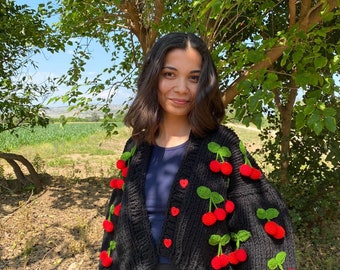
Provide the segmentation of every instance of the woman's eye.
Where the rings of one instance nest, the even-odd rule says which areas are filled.
[[[199,80],[199,76],[198,75],[196,76],[192,76],[191,75],[190,80],[197,83]]]
[[[165,77],[170,78],[174,77],[174,74],[170,72],[164,72],[163,75]]]

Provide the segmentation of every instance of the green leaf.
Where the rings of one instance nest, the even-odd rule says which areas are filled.
[[[121,159],[125,161],[129,160],[132,155],[131,156],[131,152],[127,151],[128,152],[124,152],[121,157]]]
[[[220,242],[222,246],[223,246],[229,243],[231,238],[230,237],[228,234],[224,234],[222,237]]]
[[[336,130],[336,121],[335,117],[329,116],[325,116],[324,120],[324,124],[326,128],[327,129],[332,132],[334,133]]]
[[[282,251],[278,253],[277,254],[275,258],[278,264],[282,265],[284,262],[286,258],[286,252]]]
[[[116,241],[112,240],[111,240],[109,246],[109,248],[110,250],[114,250],[116,247]]]
[[[136,145],[132,147],[131,151],[130,151],[132,156],[133,156],[135,152],[137,147],[136,146]]]
[[[333,108],[325,108],[323,111],[323,115],[326,116],[335,116],[336,114],[336,110]]]
[[[305,125],[305,117],[304,113],[300,112],[299,112],[296,117],[295,121],[296,127],[298,130],[304,127]]]
[[[218,151],[217,153],[222,157],[229,157],[231,156],[231,152],[228,147],[224,146],[222,146]]]
[[[205,199],[210,199],[211,194],[211,190],[207,187],[203,186],[199,186],[197,189],[197,193],[200,198]]]
[[[273,258],[269,260],[267,264],[268,268],[271,270],[275,270],[278,266],[278,265],[275,258]]]
[[[260,219],[267,219],[267,215],[266,210],[262,208],[258,208],[256,214],[256,216]]]
[[[277,209],[273,208],[268,208],[266,211],[266,215],[267,219],[271,219],[270,220],[275,218],[278,217],[279,213],[279,211]]]
[[[322,68],[326,66],[327,62],[328,61],[326,57],[320,56],[315,58],[314,59],[314,64],[315,68]]]
[[[315,122],[313,126],[313,129],[316,135],[320,135],[324,127],[324,122],[322,121],[318,122]]]
[[[236,233],[238,234],[236,234],[239,241],[244,242],[248,240],[251,236],[251,233],[249,231],[245,230],[241,230]]]
[[[217,153],[221,146],[215,142],[211,142],[209,143],[208,144],[208,150],[213,153]]]
[[[219,244],[221,240],[221,236],[219,235],[214,234],[210,236],[209,240],[209,244],[213,246],[217,245]]]
[[[246,149],[242,141],[240,141],[239,146],[240,150],[243,155],[246,155],[247,153]]]
[[[224,199],[222,195],[221,195],[217,192],[211,192],[211,193],[210,197],[212,201],[214,204],[218,204],[224,201]]]
[[[313,104],[310,104],[306,105],[306,106],[304,110],[304,114],[307,115],[313,113],[315,109],[315,105]]]

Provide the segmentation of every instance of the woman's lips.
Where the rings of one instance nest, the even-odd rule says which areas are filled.
[[[188,103],[189,103],[189,101],[185,99],[170,98],[170,100],[174,103],[178,105],[184,105]]]

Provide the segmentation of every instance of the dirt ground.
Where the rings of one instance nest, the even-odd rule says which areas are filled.
[[[37,195],[29,191],[17,194],[11,194],[3,189],[0,194],[0,269],[6,270],[23,269],[61,269],[73,270],[84,269],[97,269],[99,250],[103,231],[102,223],[110,194],[109,179],[95,178],[78,179],[73,182],[62,177],[52,177],[45,186],[43,191]]]

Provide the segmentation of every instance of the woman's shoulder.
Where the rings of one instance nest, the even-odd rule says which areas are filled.
[[[229,127],[225,125],[219,125],[218,129],[214,132],[215,133],[210,134],[208,140],[223,144],[236,144],[238,145],[240,140],[238,136],[234,130]]]

